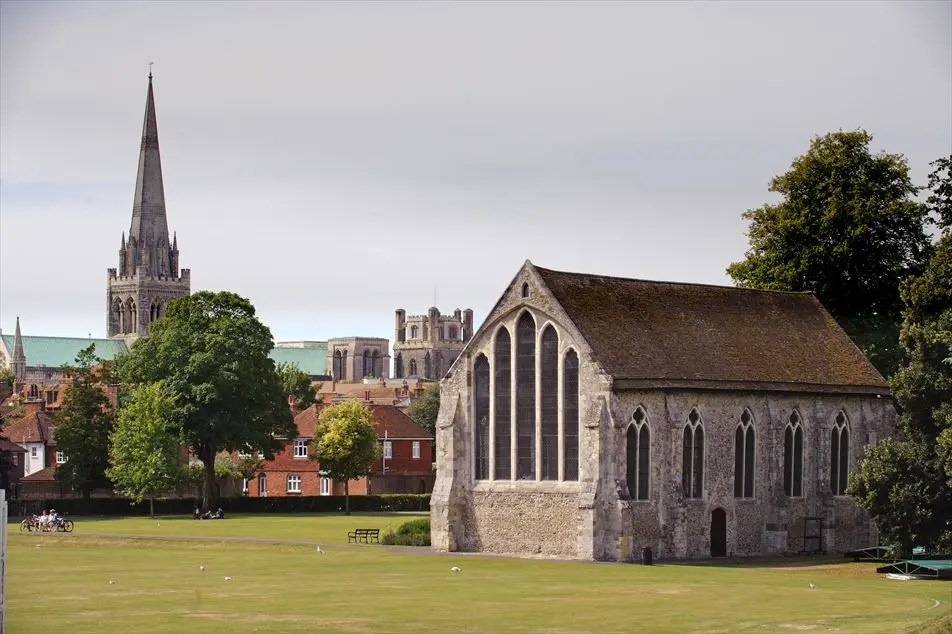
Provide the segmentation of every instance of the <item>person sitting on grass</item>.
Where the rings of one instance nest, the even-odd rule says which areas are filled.
[[[202,519],[201,512],[199,508],[200,507],[195,507],[193,513],[193,519],[198,520]]]
[[[216,510],[215,519],[224,519],[224,514],[223,509],[220,507]]]

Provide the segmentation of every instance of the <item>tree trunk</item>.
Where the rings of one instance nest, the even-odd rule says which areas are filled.
[[[213,447],[201,447],[199,453],[199,457],[203,462],[205,475],[203,491],[202,512],[210,511],[213,507],[217,507],[218,500],[217,481],[215,474],[215,452]]]
[[[349,498],[349,481],[345,479],[344,483],[345,495],[345,515],[350,515]]]
[[[150,518],[154,518],[155,517],[154,508],[154,498],[150,496],[149,498],[150,512]]]

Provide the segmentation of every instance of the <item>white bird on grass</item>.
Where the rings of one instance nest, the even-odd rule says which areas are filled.
[[[461,570],[461,568],[457,566],[453,566],[451,569],[451,571],[456,572],[460,572]]]
[[[232,577],[230,576],[225,576],[224,579],[226,581],[232,580]]]
[[[325,552],[321,547],[319,544],[316,548],[316,552],[323,555]]]
[[[118,582],[114,580],[110,580],[107,582],[111,585],[115,584]]]
[[[814,583],[810,583],[809,586],[810,589],[812,590],[816,589],[816,585]]]
[[[205,571],[205,567],[204,565],[200,565],[200,571]]]

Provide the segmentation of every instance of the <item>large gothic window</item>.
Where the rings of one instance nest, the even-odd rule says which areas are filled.
[[[138,318],[136,302],[131,297],[127,304],[127,316],[126,333],[138,333]]]
[[[845,414],[841,411],[837,416],[831,431],[830,474],[831,492],[835,495],[844,495],[848,484],[849,464],[849,426]]]
[[[371,355],[369,350],[364,350],[362,356],[362,373],[361,378],[368,376],[373,376],[373,372]]]
[[[577,352],[570,350],[566,353],[563,363],[563,414],[564,436],[563,448],[564,454],[564,477],[565,481],[578,480],[579,476],[579,365]]]
[[[540,355],[541,391],[542,475],[542,480],[557,480],[559,463],[558,444],[558,336],[554,327],[550,326],[546,327],[542,334]]]
[[[634,500],[647,500],[649,496],[650,464],[650,432],[647,422],[647,418],[643,408],[639,406],[634,413],[626,434],[626,479],[630,498]]]
[[[489,427],[490,405],[490,369],[488,359],[481,354],[476,360],[474,368],[475,416],[474,444],[475,464],[475,479],[480,480],[489,479]]]
[[[123,308],[122,301],[117,298],[113,306],[113,334],[120,334],[124,333],[123,314]]]
[[[409,376],[417,376],[418,372],[417,363],[415,359],[411,359],[409,363]]]
[[[396,378],[403,378],[404,376],[402,353],[397,353],[395,364],[395,370]]]
[[[790,416],[784,434],[784,459],[783,474],[785,495],[792,497],[802,497],[803,446],[803,430],[799,414],[795,410]]]
[[[342,361],[341,352],[338,350],[334,352],[332,366],[333,379],[337,380],[341,380],[343,378]]]
[[[428,351],[424,358],[424,378],[432,378],[431,359],[430,353]]]
[[[511,397],[512,376],[511,365],[511,338],[508,330],[504,327],[500,327],[496,334],[494,350],[494,364],[495,384],[494,388],[495,446],[495,465],[494,470],[496,479],[505,480],[511,479],[511,440],[512,436]]]
[[[752,417],[749,411],[745,409],[741,416],[741,421],[735,430],[735,459],[734,482],[734,498],[752,498],[754,494],[754,488],[755,438]]]
[[[517,479],[535,479],[535,452],[536,430],[535,426],[536,382],[535,359],[536,354],[535,321],[529,313],[524,313],[517,322],[516,348],[517,352],[516,395],[517,465]]]
[[[682,487],[686,498],[702,498],[703,484],[704,444],[704,433],[702,420],[696,408],[691,410],[686,424],[683,431],[682,458]]]

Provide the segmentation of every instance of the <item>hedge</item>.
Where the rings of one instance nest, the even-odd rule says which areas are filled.
[[[149,514],[149,502],[135,503],[126,498],[91,498],[88,503],[81,499],[71,498],[66,499],[24,500],[12,502],[11,515],[22,516],[32,513],[40,514],[43,509],[55,508],[58,513],[76,515],[131,516]],[[285,497],[223,497],[219,502],[225,513],[287,513],[344,512],[345,496],[289,496]],[[350,507],[352,512],[429,512],[430,494],[385,494],[384,495],[350,496]],[[183,499],[155,499],[154,506],[156,514],[191,514],[194,508],[200,504],[200,500],[187,498]]]

